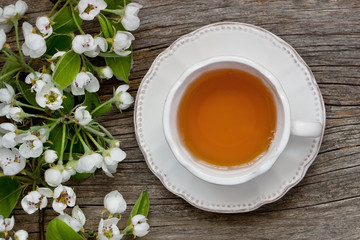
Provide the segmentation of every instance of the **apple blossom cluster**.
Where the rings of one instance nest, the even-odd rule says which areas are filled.
[[[81,180],[88,178],[100,168],[106,176],[113,177],[117,170],[118,164],[126,158],[126,153],[120,147],[120,142],[96,119],[111,111],[114,105],[121,112],[131,107],[134,102],[133,96],[128,92],[129,84],[120,84],[113,89],[113,95],[107,101],[101,101],[98,94],[102,82],[114,78],[128,83],[128,78],[132,64],[132,43],[136,38],[129,32],[137,29],[141,23],[138,14],[142,5],[125,1],[95,0],[58,0],[48,16],[39,16],[34,23],[31,19],[22,20],[28,8],[25,1],[19,0],[12,4],[0,9],[0,47],[1,59],[6,61],[1,70],[0,77],[0,115],[3,119],[0,124],[0,184],[8,187],[3,192],[17,195],[0,208],[6,210],[0,219],[0,240],[13,228],[13,218],[7,219],[23,191],[28,194],[21,199],[21,205],[25,212],[31,214],[46,207],[51,200],[53,210],[60,214],[57,219],[67,224],[77,235],[85,223],[85,217],[81,209],[76,204],[76,195],[73,188],[62,185],[71,179]],[[108,219],[101,219],[98,234],[99,239],[120,239],[125,233],[140,237],[146,235],[149,228],[146,218],[147,213],[133,212],[125,231],[120,232],[117,226],[119,219],[113,216],[122,213],[126,210],[126,203],[121,194],[115,190],[106,196],[104,204],[110,215]],[[101,27],[98,34],[88,34],[82,28],[83,21],[97,21]],[[17,44],[7,44],[7,35],[14,28]],[[27,239],[27,233],[19,231],[12,235],[16,239]],[[74,207],[71,216],[64,212],[67,207]],[[138,204],[147,204],[143,209],[148,209],[148,200]],[[20,43],[21,32],[24,40]],[[51,229],[46,232],[51,234]]]

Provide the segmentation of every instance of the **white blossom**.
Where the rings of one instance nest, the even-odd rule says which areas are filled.
[[[102,166],[103,158],[99,153],[92,153],[90,154],[86,154],[80,158],[78,162],[76,167],[76,171],[80,173],[94,173],[96,169],[101,167]]]
[[[5,134],[2,137],[2,141],[1,143],[3,147],[8,148],[14,148],[17,144],[16,140],[15,142],[16,133],[14,132],[9,132]]]
[[[63,96],[62,91],[55,87],[50,85],[45,85],[40,91],[36,93],[36,101],[38,105],[44,108],[47,107],[52,110],[56,110],[63,107],[61,106],[63,101]]]
[[[81,106],[77,108],[74,115],[75,115],[75,120],[76,118],[77,123],[84,126],[89,124],[92,120],[92,117],[90,113],[85,109],[88,107],[84,106]]]
[[[51,84],[53,87],[52,79],[51,75],[46,73],[35,72],[36,76],[35,77],[34,73],[30,73],[26,76],[25,81],[28,84],[32,84],[31,91],[39,92],[45,86]]]
[[[49,37],[52,33],[53,31],[52,24],[51,20],[47,17],[45,16],[41,16],[43,17],[38,17],[36,22],[36,26],[43,35],[45,35],[44,38],[45,38]]]
[[[36,212],[39,208],[40,210],[46,207],[48,202],[47,199],[51,197],[52,195],[52,191],[48,188],[39,188],[35,191],[30,192],[22,199],[21,203],[23,210],[29,214]]]
[[[41,35],[34,33],[33,32],[33,27],[28,22],[24,22],[22,28],[23,26],[23,32],[25,40],[22,46],[22,50],[24,55],[26,56],[30,56],[32,58],[38,58],[43,55],[46,51],[46,43],[44,39]]]
[[[26,160],[25,158],[20,155],[19,150],[15,148],[11,150],[9,149],[4,148],[0,149],[0,165],[3,170],[3,174],[6,175],[11,175],[11,176],[15,175],[21,171],[25,168]]]
[[[84,95],[86,90],[89,92],[96,92],[99,90],[100,86],[98,79],[91,73],[89,72],[82,72],[78,73],[71,85],[71,90],[72,94],[77,96],[80,95]]]
[[[1,29],[0,27],[0,50],[2,49],[6,41],[6,35],[4,29]]]
[[[114,38],[113,47],[114,52],[118,55],[122,56],[126,56],[130,54],[132,52],[128,50],[127,49],[131,46],[131,42],[136,38],[129,32],[125,31],[117,31],[117,32]]]
[[[110,177],[113,177],[112,173],[115,173],[119,162],[123,161],[126,157],[126,153],[124,151],[117,147],[115,147],[108,150],[106,150],[103,152],[103,156],[104,160],[102,164],[102,168],[106,175]]]
[[[140,214],[139,214],[132,217],[131,222],[134,227],[134,235],[138,237],[142,237],[148,234],[149,230],[149,225],[147,222],[147,221],[146,217]]]
[[[58,216],[57,218],[64,222],[69,226],[76,232],[78,232],[82,229],[86,222],[86,220],[85,216],[82,211],[78,206],[75,206],[72,210],[72,216],[65,214]]]
[[[28,236],[28,232],[24,230],[19,230],[15,232],[15,240],[27,240],[29,235]]]
[[[130,107],[131,105],[134,101],[134,98],[126,91],[129,89],[129,85],[125,84],[123,84],[118,87],[115,92],[116,104],[119,110],[124,110]]]
[[[121,234],[119,229],[117,226],[117,224],[119,220],[118,218],[111,218],[105,220],[103,219],[102,218],[99,224],[98,231],[98,236],[100,240],[120,240],[123,236],[125,234]]]
[[[44,152],[44,156],[45,162],[50,163],[54,163],[55,161],[58,157],[56,151],[49,149]]]
[[[72,176],[76,174],[76,173],[75,169],[74,169],[70,167],[64,167],[62,170],[62,183],[67,182],[71,177]]]
[[[9,114],[11,119],[17,122],[22,122],[24,118],[24,114],[25,114],[21,108],[19,107],[10,107],[9,110]]]
[[[19,230],[17,231],[16,231],[14,236],[15,238],[15,240],[27,240],[29,236],[28,232],[24,230]],[[12,240],[12,238],[9,238],[9,240]]]
[[[6,122],[0,124],[0,133],[4,134],[1,139],[1,145],[6,148],[14,148],[17,144],[16,139],[15,141],[17,128],[14,124]]]
[[[50,168],[46,170],[44,176],[45,180],[49,186],[56,187],[65,182],[69,180],[71,176],[75,174],[76,172],[75,170],[69,167],[57,166],[56,167]]]
[[[93,50],[89,51],[85,51],[84,54],[85,55],[93,58],[99,55],[100,52],[106,52],[108,48],[108,44],[105,38],[100,37],[96,37],[94,40],[95,48]]]
[[[5,231],[7,232],[12,230],[14,226],[15,222],[14,216],[13,216],[10,218],[5,218],[5,220],[1,214],[0,216],[0,232],[5,232]]]
[[[105,9],[107,6],[106,2],[103,0],[80,0],[78,7],[80,18],[82,18],[84,20],[92,20],[99,14],[101,10]]]
[[[51,60],[51,64],[50,66],[52,71],[54,72],[56,65],[55,67],[55,62],[56,62],[67,52],[63,51],[59,51],[53,55],[50,60]]]
[[[40,156],[42,154],[43,150],[43,145],[42,141],[40,141],[38,137],[34,135],[30,134],[22,138],[22,141],[24,141],[21,145],[19,149],[21,156],[25,158],[36,158]]]
[[[115,190],[107,194],[104,199],[104,208],[112,214],[120,214],[124,212],[126,210],[127,206],[126,202],[123,197],[121,193],[119,191]]]
[[[39,129],[40,126],[33,126],[29,128],[31,129],[31,133],[32,134],[38,137],[38,139],[44,143],[46,142],[49,136],[50,132],[49,133],[49,128],[47,127],[42,127]]]
[[[11,85],[10,85],[6,83],[3,84],[7,87],[5,88],[1,88],[0,91],[0,116],[5,116],[9,119],[10,117],[9,112],[13,98],[14,98],[15,92]]]
[[[61,214],[64,214],[64,208],[65,210],[67,206],[72,207],[74,206],[76,201],[76,197],[75,193],[72,188],[66,186],[60,185],[54,189],[54,193],[53,196],[54,200],[52,204],[53,209],[57,212]]]
[[[76,35],[72,42],[72,47],[75,52],[79,54],[81,54],[85,52],[94,51],[96,47],[95,41],[93,37],[91,35],[88,34],[84,35]]]
[[[26,12],[28,9],[28,5],[26,4],[27,3],[21,0],[18,0],[15,4],[15,9],[16,13],[20,15],[20,16],[24,16]]]
[[[137,3],[131,3],[125,6],[125,13],[121,21],[121,22],[125,29],[129,31],[133,31],[137,29],[138,28],[140,24],[140,20],[138,16],[139,11],[143,6]]]
[[[113,73],[112,69],[108,66],[104,66],[106,67],[101,67],[98,72],[99,77],[103,79],[111,79],[113,77]]]
[[[5,88],[1,88],[0,91],[0,102],[4,103],[9,104],[11,103],[15,94],[15,92],[11,85],[10,85],[6,83],[3,84],[7,87]]]

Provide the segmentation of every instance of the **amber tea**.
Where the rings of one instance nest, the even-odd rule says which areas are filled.
[[[222,68],[204,72],[188,86],[180,102],[177,117],[177,125],[179,134],[182,142],[194,157],[212,165],[223,167],[230,167],[237,166],[248,163],[265,153],[269,148],[275,133],[277,117],[276,104],[272,92],[264,83],[261,79],[247,72],[238,69],[226,68]]]

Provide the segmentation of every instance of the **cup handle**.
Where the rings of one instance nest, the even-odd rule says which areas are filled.
[[[303,137],[307,137],[311,138],[312,137],[318,137],[320,136],[322,132],[323,126],[320,122],[312,122],[296,121],[292,121],[291,124],[291,135],[293,135]]]

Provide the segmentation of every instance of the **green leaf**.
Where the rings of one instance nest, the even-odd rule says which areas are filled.
[[[50,133],[49,139],[53,144],[51,148],[57,152],[58,156],[60,156],[61,146],[62,132],[62,128],[58,126],[54,127]]]
[[[73,108],[74,106],[74,97],[73,95],[69,93],[64,91],[63,94],[66,97],[63,100],[62,107],[63,105],[63,109],[62,109],[65,114],[69,113]]]
[[[72,38],[70,35],[60,34],[53,34],[48,38],[46,40],[47,49],[46,54],[51,55],[52,55],[59,51],[67,51],[71,49],[72,43]]]
[[[15,82],[17,82],[17,88],[21,94],[22,97],[29,103],[34,106],[38,106],[38,105],[35,99],[36,95],[34,92],[31,92],[30,87],[24,82],[20,80],[19,80]]]
[[[107,4],[107,9],[115,9],[119,8],[119,6],[123,7],[124,5],[124,1],[122,0],[105,0],[105,1]],[[128,4],[132,1],[130,0],[126,0],[126,4]]]
[[[87,106],[86,110],[87,110],[90,112],[101,104],[101,102],[99,96],[95,93],[86,92],[85,95],[85,99],[82,105],[85,106]],[[102,107],[102,108],[96,111],[93,115],[94,118],[104,115],[110,111],[111,111],[113,105],[109,104]]]
[[[15,75],[21,68],[21,67],[18,62],[8,61],[6,61],[1,70],[0,75],[1,76],[3,76],[7,74],[7,76],[1,79],[1,87],[4,87],[3,82],[4,82],[8,83]],[[16,70],[18,71],[15,71]]]
[[[22,188],[22,187],[17,181],[12,179],[9,177],[0,177],[0,187],[1,185],[0,192],[0,215],[1,215],[5,218],[7,218],[11,213],[17,202],[21,192]]]
[[[80,70],[81,64],[81,60],[80,56],[73,51],[71,50],[62,56],[58,62],[54,71],[53,76],[53,80],[57,85],[60,89],[63,89],[71,84]]]
[[[130,73],[132,60],[132,53],[127,56],[123,57],[104,57],[105,60],[107,65],[113,70],[114,75],[121,79],[125,82],[127,83],[129,82],[128,77]]]
[[[74,180],[78,180],[77,181],[86,179],[92,175],[92,173],[77,173],[74,175],[70,177]]]
[[[55,23],[53,26],[53,31],[56,33],[62,34],[66,34],[73,33],[76,29],[77,31],[77,27],[72,17],[72,15],[70,7],[66,7],[64,8],[63,8],[59,11],[51,18]],[[79,15],[80,14],[75,14],[75,18],[81,27],[82,21],[82,20]]]
[[[46,239],[49,240],[86,240],[86,238],[85,238],[78,233],[76,232],[69,226],[64,222],[58,219],[59,218],[54,218],[49,224],[47,228],[46,235]]]
[[[98,20],[100,24],[102,30],[102,34],[104,38],[112,38],[114,36],[114,32],[112,26],[112,25],[108,19],[108,18],[103,15],[101,13],[97,15]]]
[[[133,208],[130,214],[127,224],[129,226],[131,223],[132,216],[133,217],[138,214],[145,215],[143,216],[147,217],[149,209],[149,206],[150,204],[147,189],[143,190]]]

